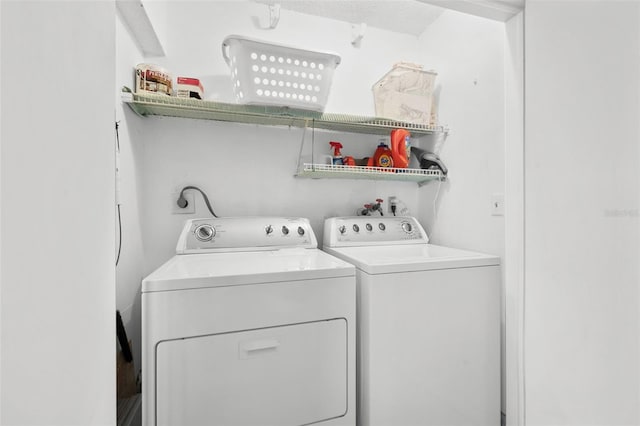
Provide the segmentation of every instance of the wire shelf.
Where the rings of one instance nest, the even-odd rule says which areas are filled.
[[[416,182],[422,184],[426,183],[433,180],[443,180],[444,177],[440,170],[399,168],[391,168],[360,166],[333,165],[323,164],[304,163],[302,169],[297,175],[298,177],[319,178],[361,179],[374,180],[384,180]]]
[[[304,128],[304,127],[344,132],[388,135],[391,130],[401,128],[410,131],[413,137],[435,134],[449,134],[449,129],[444,126],[436,126],[408,123],[383,118],[319,112],[286,107],[230,104],[196,99],[188,99],[158,94],[124,93],[123,99],[133,111],[142,116],[163,116],[210,120],[266,125],[283,125]]]

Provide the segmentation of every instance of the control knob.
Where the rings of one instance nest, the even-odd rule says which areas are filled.
[[[401,226],[403,230],[407,233],[411,233],[413,230],[413,229],[412,225],[408,222],[402,222]]]
[[[216,232],[212,225],[205,224],[197,227],[194,232],[195,236],[199,241],[206,242],[211,241],[215,235]]]
[[[289,234],[289,230],[288,227],[284,226],[282,226],[281,230],[284,235],[288,235]]]
[[[267,225],[265,228],[266,235],[269,235],[273,233],[273,229],[272,225]]]
[[[343,225],[341,225],[338,229],[340,233],[341,234],[345,234],[346,230],[346,227]]]
[[[305,233],[305,231],[303,227],[301,226],[299,226],[297,230],[298,235],[303,236]]]

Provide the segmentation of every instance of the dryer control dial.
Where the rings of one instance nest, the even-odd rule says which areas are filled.
[[[206,242],[211,241],[215,235],[216,232],[212,225],[204,224],[197,227],[194,231],[195,236],[199,241]]]
[[[403,230],[407,233],[411,233],[413,232],[413,228],[411,224],[412,223],[406,222],[402,222],[401,226]]]
[[[176,247],[176,254],[183,254],[217,252],[266,251],[279,250],[285,248],[302,248],[317,249],[317,240],[308,219],[296,217],[284,217],[266,216],[264,217],[236,217],[214,218],[190,219],[186,221]]]

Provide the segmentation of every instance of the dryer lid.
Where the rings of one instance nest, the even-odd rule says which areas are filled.
[[[205,253],[186,255],[176,255],[144,279],[142,283],[142,293],[150,292],[243,285],[355,276],[355,267],[318,249],[293,248],[267,251]]]

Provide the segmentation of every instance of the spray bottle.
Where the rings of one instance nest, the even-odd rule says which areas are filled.
[[[395,129],[391,131],[391,149],[395,168],[407,168],[409,164],[411,151],[410,138],[410,133],[404,129]]]
[[[343,148],[343,145],[339,142],[334,141],[330,141],[330,145],[333,150],[333,156],[332,161],[333,165],[343,165],[344,163],[343,157],[341,153],[341,148]]]

